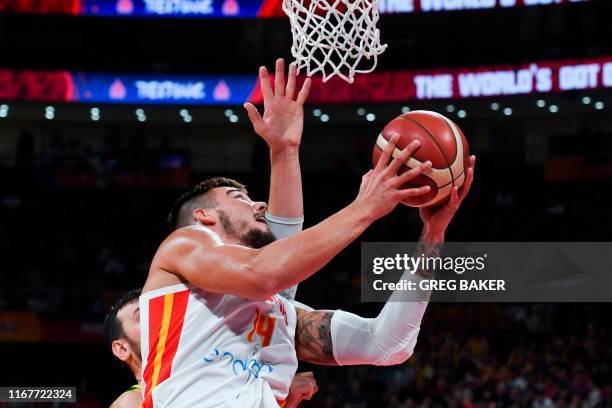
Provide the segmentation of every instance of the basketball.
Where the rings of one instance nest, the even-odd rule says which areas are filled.
[[[469,147],[466,139],[460,128],[452,121],[439,113],[428,111],[413,111],[399,116],[389,122],[378,136],[373,151],[373,166],[377,163],[384,148],[394,134],[399,134],[399,139],[392,157],[394,157],[410,143],[414,140],[418,140],[421,144],[412,156],[399,170],[400,174],[428,160],[432,162],[432,167],[427,171],[406,183],[403,188],[420,187],[426,185],[430,186],[429,193],[407,199],[401,202],[410,207],[424,207],[439,204],[448,198],[453,187],[463,185],[465,178],[465,171],[469,162]]]

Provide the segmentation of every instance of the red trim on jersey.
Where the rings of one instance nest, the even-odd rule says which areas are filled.
[[[162,358],[162,363],[158,381],[157,383],[160,384],[170,376],[172,367],[173,360],[177,351],[181,333],[187,308],[190,290],[185,290],[185,291],[174,293],[170,325]]]
[[[143,402],[143,407],[147,408],[152,407],[152,402],[150,388],[152,382],[152,378],[154,370],[154,361],[156,356],[157,346],[159,339],[162,321],[164,302],[164,296],[160,296],[149,300],[149,315],[148,319],[149,329],[149,349],[147,359],[147,363],[143,374],[144,388],[144,394],[145,398]]]
[[[158,385],[169,377],[171,373],[172,365],[173,360],[177,351],[189,299],[190,290],[185,290],[180,292],[165,294],[149,300],[149,352],[146,365],[143,376],[145,387],[143,406],[145,408],[153,408],[152,392],[154,387]],[[163,345],[161,357],[161,367],[157,379],[156,384],[152,384],[155,370],[155,365],[162,327],[162,323],[165,310],[165,299],[172,295],[172,301],[170,319],[167,329],[167,334]]]

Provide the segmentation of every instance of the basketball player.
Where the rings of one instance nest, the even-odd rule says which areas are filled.
[[[138,289],[129,291],[118,300],[116,304],[112,306],[105,318],[104,325],[105,339],[114,356],[122,362],[132,373],[137,383],[124,392],[111,404],[111,408],[135,408],[140,407],[143,401],[141,388],[142,382],[140,348],[140,317],[138,299],[141,291]],[[312,372],[304,372],[296,374],[292,381],[287,399],[286,408],[296,408],[302,400],[310,400],[318,388]]]
[[[131,290],[122,296],[110,309],[104,320],[104,332],[105,340],[113,355],[124,364],[134,376],[136,384],[130,387],[127,391],[122,394],[111,404],[111,408],[125,408],[138,407],[142,402],[142,395],[141,388],[142,384],[141,365],[140,342],[140,317],[138,303],[138,299],[141,293],[141,290]]]
[[[155,255],[140,301],[143,320],[141,337],[144,362],[145,406],[249,406],[273,407],[283,405],[289,384],[297,365],[296,355],[304,360],[324,364],[395,364],[405,360],[412,351],[426,302],[400,307],[393,303],[387,304],[377,319],[365,319],[344,312],[300,311],[298,316],[292,303],[274,294],[299,282],[316,272],[374,221],[390,212],[400,200],[428,192],[429,188],[401,189],[404,183],[429,168],[431,162],[397,176],[397,171],[419,145],[415,141],[391,161],[391,155],[397,140],[395,136],[384,151],[376,167],[364,176],[357,199],[347,207],[318,225],[296,235],[275,241],[266,223],[266,204],[251,201],[242,185],[232,180],[219,178],[202,183],[178,200],[171,218],[175,230],[162,244]],[[249,114],[258,133],[267,141],[271,151],[273,181],[275,165],[274,158],[289,139],[296,148],[302,135],[284,131],[278,124],[293,126],[292,120],[283,120],[297,103],[300,111],[308,81],[295,102],[289,84],[294,83],[295,69],[291,67],[286,91],[277,64],[276,89],[273,94],[265,70],[260,71],[265,110],[263,118],[249,106]],[[421,210],[421,216],[425,223],[421,248],[426,255],[437,254],[447,226],[469,189],[473,174],[473,158],[467,181],[461,193],[455,188],[448,203],[435,209]],[[282,130],[275,135],[267,132],[274,124]],[[280,186],[271,182],[271,208],[273,192]],[[284,90],[279,94],[279,82]],[[302,120],[302,114],[293,116]]]

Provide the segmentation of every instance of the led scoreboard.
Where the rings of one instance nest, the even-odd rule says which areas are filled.
[[[490,66],[452,69],[379,71],[356,77],[352,85],[334,77],[322,87],[321,77],[314,77],[308,103],[373,103],[400,102],[416,100],[457,100],[482,97],[497,97],[511,95],[527,95],[603,89],[612,89],[612,56],[588,59],[534,62],[513,66]],[[220,105],[238,105],[247,100],[257,103],[262,102],[257,75],[216,74],[212,75],[168,75],[109,73],[94,73],[63,71],[40,71],[0,69],[0,101],[19,100],[34,101],[159,104]]]

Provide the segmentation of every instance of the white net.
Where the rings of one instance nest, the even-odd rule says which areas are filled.
[[[376,26],[379,18],[378,7],[378,0],[283,0],[283,10],[289,16],[293,38],[292,55],[296,60],[298,71],[305,68],[308,76],[320,73],[324,82],[337,75],[352,84],[355,74],[372,72],[377,64],[377,58],[387,47],[380,43],[380,31]]]

